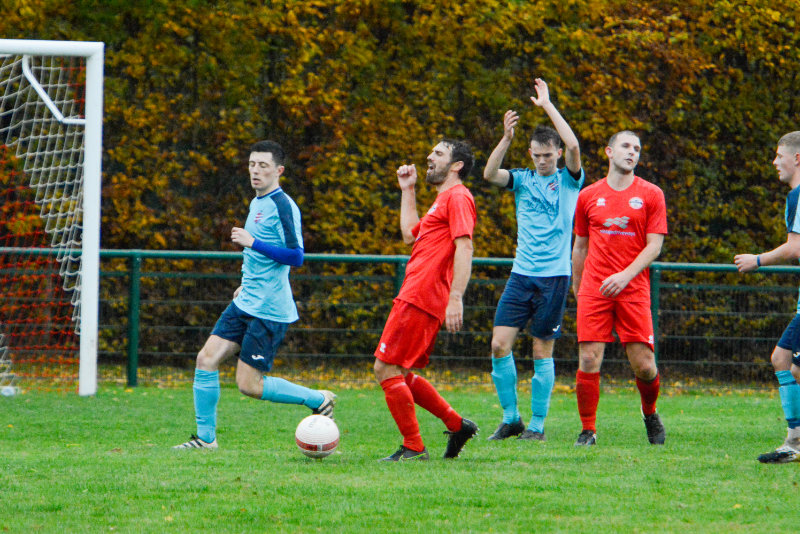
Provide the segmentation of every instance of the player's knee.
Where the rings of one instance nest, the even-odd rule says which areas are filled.
[[[492,357],[504,357],[511,353],[511,343],[506,340],[493,337],[491,344]]]
[[[771,355],[771,363],[775,371],[783,371],[792,368],[793,374],[794,376],[794,370],[797,366],[792,365],[792,358],[791,353],[776,348]]]
[[[247,396],[257,399],[261,398],[263,391],[263,387],[260,375],[256,378],[248,375],[237,373],[236,379],[238,388],[241,393]]]
[[[215,359],[209,350],[205,346],[197,353],[196,364],[196,368],[204,370],[213,370],[215,365]]]

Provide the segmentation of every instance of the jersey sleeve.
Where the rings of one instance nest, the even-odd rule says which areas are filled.
[[[583,190],[578,197],[574,218],[575,222],[574,221],[575,234],[581,237],[588,237],[589,233],[589,225],[588,216],[586,212],[586,203],[587,195]]]
[[[420,220],[411,230],[411,234],[416,238],[418,237],[421,226],[422,220],[421,218]]]
[[[456,194],[451,197],[448,203],[448,217],[450,229],[450,235],[453,240],[459,237],[467,237],[472,238],[476,219],[476,210],[474,201],[466,190],[461,194]]]
[[[647,234],[668,234],[666,206],[664,194],[660,188],[654,187],[650,195],[651,199],[649,204],[653,208],[648,213],[647,225],[645,230]]]
[[[525,169],[521,168],[514,169],[509,169],[509,180],[505,187],[509,190],[516,191],[519,187],[523,179]]]

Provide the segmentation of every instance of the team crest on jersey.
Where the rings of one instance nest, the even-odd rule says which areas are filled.
[[[641,198],[637,197],[632,197],[628,202],[629,206],[633,209],[637,210],[642,208],[644,204],[643,200]]]
[[[597,199],[596,204],[599,207],[605,206],[606,205],[606,201],[605,198],[601,197]]]
[[[434,203],[430,208],[427,213],[427,214],[431,214],[435,212],[438,206],[438,203]]]
[[[264,218],[263,212],[260,211],[256,213],[254,219],[255,224],[259,224]]]
[[[555,180],[548,184],[548,189],[551,191],[558,191],[559,185],[557,181]]]

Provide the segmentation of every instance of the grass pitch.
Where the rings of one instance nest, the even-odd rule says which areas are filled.
[[[402,442],[378,389],[340,390],[336,417],[342,436],[338,452],[322,461],[304,457],[293,443],[296,424],[309,413],[306,408],[265,403],[243,397],[232,387],[223,387],[218,419],[219,451],[172,451],[170,447],[185,440],[194,429],[191,387],[165,389],[104,386],[93,399],[38,391],[0,400],[0,532],[531,532],[791,532],[797,530],[796,502],[800,480],[800,463],[761,466],[754,458],[780,444],[786,429],[775,393],[688,393],[660,398],[659,409],[668,432],[665,447],[649,446],[639,414],[638,394],[624,386],[602,392],[598,421],[598,446],[586,450],[572,446],[580,428],[574,393],[555,391],[547,424],[547,442],[485,441],[501,418],[496,396],[480,388],[448,390],[443,394],[460,413],[478,423],[482,432],[467,445],[459,460],[442,460],[446,440],[441,422],[418,408],[422,434],[432,458],[428,463],[386,464],[375,461],[395,450]],[[523,419],[529,414],[529,394],[519,395]]]

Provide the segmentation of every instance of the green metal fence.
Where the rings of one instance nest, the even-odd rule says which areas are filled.
[[[766,267],[751,275],[739,275],[733,265],[656,263],[651,267],[652,301],[659,366],[665,376],[751,382],[772,381],[769,355],[776,340],[795,312],[799,267]],[[241,253],[125,250],[102,250],[100,351],[101,363],[127,369],[127,383],[139,384],[139,369],[192,369],[195,356],[238,284]],[[301,318],[290,329],[280,353],[279,366],[369,369],[384,322],[403,277],[407,256],[306,254],[304,267],[293,270],[292,282]],[[465,328],[460,333],[441,332],[432,359],[439,369],[479,374],[490,371],[489,355],[493,313],[513,261],[507,258],[474,258],[473,275],[465,300]],[[556,343],[555,357],[559,374],[573,374],[577,368],[577,345],[574,332],[575,302],[570,296],[561,339]],[[630,376],[625,356],[618,343],[608,346],[603,373]],[[532,368],[530,339],[523,335],[514,349],[522,368]]]
[[[173,372],[192,372],[196,355],[240,281],[241,252],[102,250],[101,263],[99,354],[103,379],[125,380],[128,384],[163,380]],[[657,357],[663,376],[678,379],[707,378],[722,381],[769,383],[774,380],[768,357],[783,330],[795,313],[800,266],[766,267],[747,275],[738,274],[734,265],[655,263],[650,270]],[[407,256],[307,254],[304,266],[292,271],[292,283],[301,319],[290,328],[274,371],[331,369],[336,377],[351,369],[360,380],[369,380],[373,352],[404,274]],[[473,276],[465,298],[465,327],[460,333],[440,333],[432,358],[436,371],[457,381],[474,376],[485,382],[490,368],[489,355],[493,315],[513,261],[507,258],[474,258]],[[577,367],[574,299],[570,295],[563,325],[563,337],[557,342],[554,355],[559,375],[573,375]],[[602,371],[610,375],[631,377],[627,361],[619,343],[608,346]],[[532,369],[530,337],[521,335],[514,350],[523,373]],[[3,257],[54,254],[50,249],[3,249]],[[12,268],[3,270],[4,280],[33,273]],[[75,353],[49,357],[50,362],[69,364]],[[29,296],[31,307],[38,307],[33,299],[53,296]]]

